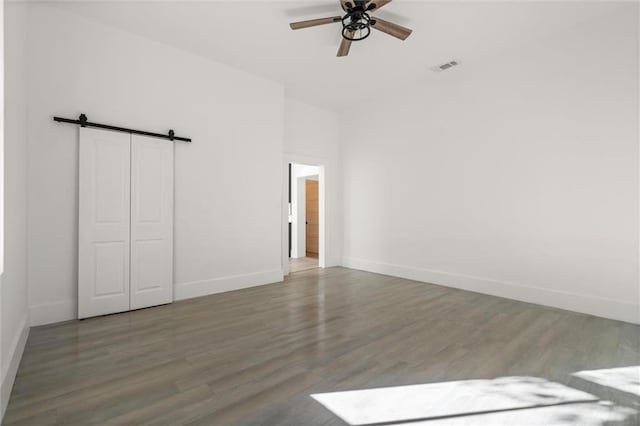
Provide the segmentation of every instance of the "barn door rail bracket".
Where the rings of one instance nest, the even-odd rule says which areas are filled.
[[[79,119],[71,119],[54,116],[52,120],[63,123],[76,124],[82,127],[90,127],[102,129],[122,132],[147,136],[165,139],[172,141],[192,142],[191,138],[188,138],[176,136],[174,130],[170,129],[167,134],[163,134],[127,128],[90,122],[85,114],[80,114]]]

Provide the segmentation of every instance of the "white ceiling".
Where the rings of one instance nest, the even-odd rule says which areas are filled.
[[[339,58],[335,57],[340,38],[340,25],[336,24],[293,31],[287,26],[289,22],[320,17],[339,15],[341,11],[337,0],[300,1],[294,2],[259,1],[254,2],[233,0],[196,2],[176,1],[62,2],[55,5],[86,17],[283,83],[290,96],[333,109],[342,109],[359,99],[370,98],[373,93],[436,78],[429,69],[436,64],[453,59],[461,60],[463,67],[471,67],[480,61],[489,60],[512,50],[524,50],[529,43],[548,40],[588,20],[602,19],[619,7],[621,3],[576,1],[563,2],[523,1],[417,1],[395,0],[377,13],[381,17],[412,28],[414,33],[404,42],[376,31],[367,40],[353,43],[349,57]]]

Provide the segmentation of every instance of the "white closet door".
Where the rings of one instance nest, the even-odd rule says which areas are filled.
[[[174,147],[172,142],[155,138],[132,135],[131,158],[131,309],[135,309],[168,303],[173,300],[173,154]]]
[[[130,310],[129,266],[130,260],[130,135],[121,133],[84,128],[80,128],[79,155],[79,260],[78,317],[82,318]]]

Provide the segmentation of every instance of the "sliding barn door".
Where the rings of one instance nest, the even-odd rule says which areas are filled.
[[[131,309],[135,309],[168,303],[173,300],[173,190],[174,186],[173,171],[173,142],[144,136],[132,135],[131,140]]]
[[[130,252],[130,134],[84,128],[80,128],[79,157],[79,227],[78,310],[79,318],[83,318],[129,310],[130,306],[129,294],[130,290],[129,270]]]

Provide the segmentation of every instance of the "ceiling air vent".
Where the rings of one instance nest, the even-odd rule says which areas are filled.
[[[436,72],[440,72],[445,71],[451,68],[460,64],[459,61],[455,60],[451,60],[451,61],[438,65],[432,68],[432,71]]]

